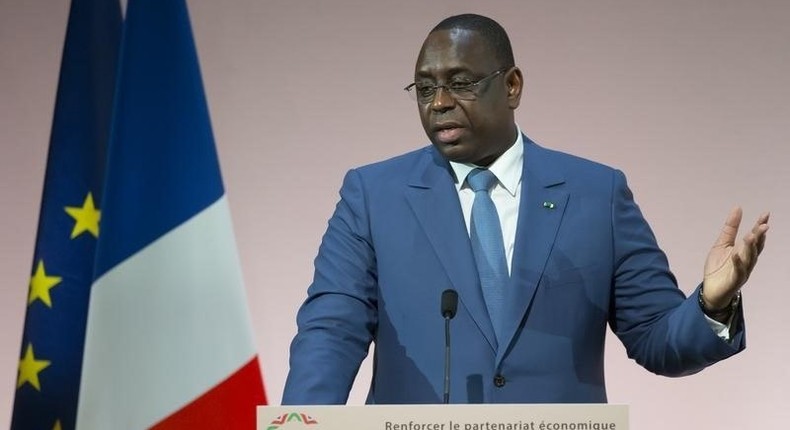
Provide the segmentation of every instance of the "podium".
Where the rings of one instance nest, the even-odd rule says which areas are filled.
[[[314,430],[523,430],[628,430],[628,407],[624,405],[592,404],[453,404],[449,405],[376,405],[354,406],[258,406],[257,411],[257,430],[293,430],[297,429]]]

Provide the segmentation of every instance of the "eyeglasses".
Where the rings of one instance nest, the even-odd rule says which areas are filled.
[[[442,85],[429,84],[416,82],[410,84],[404,88],[412,99],[422,104],[427,104],[432,102],[438,92],[439,88],[443,88],[447,91],[457,100],[465,100],[469,101],[474,100],[479,96],[478,91],[478,87],[484,82],[494,78],[509,69],[505,68],[496,71],[480,79],[474,81],[458,79]]]

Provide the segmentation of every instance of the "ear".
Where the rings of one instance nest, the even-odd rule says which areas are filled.
[[[519,68],[514,66],[505,73],[504,81],[506,85],[508,102],[510,108],[515,109],[519,106],[523,88],[523,77]]]

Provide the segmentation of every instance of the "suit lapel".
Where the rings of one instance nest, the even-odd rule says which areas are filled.
[[[417,164],[412,172],[406,192],[406,198],[438,257],[447,276],[458,293],[461,302],[493,349],[497,350],[497,342],[482,294],[470,243],[453,178],[448,164],[434,148],[427,148],[421,162]]]
[[[544,151],[524,136],[524,168],[522,174],[522,189],[514,250],[512,259],[510,284],[506,290],[505,298],[506,308],[501,343],[504,346],[497,351],[497,365],[500,363],[527,313],[544,270],[549,255],[555,240],[569,197],[562,187],[564,179],[560,171],[554,167]]]

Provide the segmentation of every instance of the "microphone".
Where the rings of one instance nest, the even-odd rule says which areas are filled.
[[[457,309],[458,296],[456,291],[452,289],[448,289],[443,292],[441,298],[441,313],[444,318],[448,320],[452,319],[455,316]]]
[[[456,315],[458,300],[458,295],[456,291],[452,289],[448,289],[443,292],[441,298],[441,313],[445,321],[445,352],[444,375],[444,404],[449,404],[450,386],[450,320]]]

